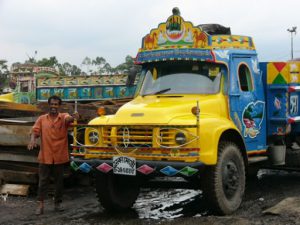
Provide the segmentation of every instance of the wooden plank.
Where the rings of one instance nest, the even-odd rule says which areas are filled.
[[[33,155],[27,155],[17,154],[13,152],[12,153],[2,152],[0,149],[0,163],[1,165],[1,161],[7,161],[20,162],[37,163],[37,156]]]
[[[4,184],[1,189],[0,193],[3,195],[4,194],[12,195],[27,196],[29,192],[29,185],[19,184]]]
[[[15,183],[32,184],[36,184],[38,181],[38,168],[35,168],[36,172],[24,171],[15,171],[8,169],[0,169],[0,179],[4,181],[6,183]]]
[[[12,125],[6,124],[0,124],[0,145],[5,146],[27,146],[29,142],[30,138],[30,134],[31,126],[16,124],[10,124]]]

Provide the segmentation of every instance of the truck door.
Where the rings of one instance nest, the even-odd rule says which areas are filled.
[[[229,90],[230,112],[230,116],[240,131],[244,139],[247,151],[258,151],[266,149],[266,135],[265,102],[262,75],[259,69],[258,61],[256,56],[247,57],[233,56],[230,66],[230,86]]]

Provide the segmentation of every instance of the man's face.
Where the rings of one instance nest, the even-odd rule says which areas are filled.
[[[54,114],[52,115],[58,114],[59,106],[60,108],[59,101],[60,100],[51,99],[49,105],[49,110],[50,114]]]

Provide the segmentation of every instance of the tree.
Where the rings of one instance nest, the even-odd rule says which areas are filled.
[[[81,75],[82,73],[81,69],[75,65],[71,65],[70,63],[66,62],[62,64],[58,64],[59,75],[60,74],[62,76],[72,76]]]
[[[72,65],[70,63],[66,62],[63,64],[62,63],[62,67],[64,71],[65,75],[71,75],[72,71]]]
[[[96,57],[96,59],[92,61],[93,65],[95,65],[97,68],[97,73],[100,74],[111,74],[112,72],[112,68],[108,62],[106,62],[106,60],[102,57]]]
[[[99,72],[101,73],[99,74],[112,74],[113,73],[113,69],[110,65],[109,63],[105,63],[105,64]]]
[[[125,62],[119,65],[115,68],[115,72],[117,73],[124,74],[130,73],[129,72],[131,68],[135,68],[138,72],[139,73],[141,69],[140,66],[134,64],[134,60],[131,56],[127,55],[125,59]]]
[[[48,60],[48,58],[44,58],[41,60],[37,61],[37,63],[35,63],[39,66],[50,67],[58,67],[59,64],[58,61],[55,56],[50,57]]]
[[[86,56],[83,61],[82,64],[83,65],[87,66],[86,67],[86,71],[88,72],[92,72],[90,71],[90,67],[92,64],[92,60],[88,57]]]
[[[8,77],[9,73],[7,64],[7,60],[0,60],[0,88],[3,88],[6,84],[7,86],[8,81]]]
[[[77,75],[81,75],[81,69],[76,66],[77,65],[72,65],[71,71],[71,75],[73,76]]]

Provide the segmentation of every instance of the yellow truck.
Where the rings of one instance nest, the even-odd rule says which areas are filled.
[[[74,127],[74,138],[71,167],[75,170],[94,174],[97,195],[102,206],[109,210],[123,210],[131,207],[137,199],[140,187],[150,187],[151,182],[161,178],[156,184],[162,184],[165,178],[178,178],[186,187],[202,189],[205,203],[212,212],[222,215],[233,213],[241,204],[245,189],[246,176],[251,163],[259,163],[260,167],[282,168],[300,165],[299,149],[291,149],[297,143],[300,117],[298,116],[299,74],[299,62],[273,62],[259,63],[253,40],[250,36],[231,35],[230,28],[215,24],[204,24],[196,26],[182,18],[178,9],[174,7],[173,14],[165,22],[161,23],[142,39],[142,43],[135,60],[136,64],[142,65],[141,83],[137,88],[137,93],[134,99],[121,107],[114,115],[106,115],[104,110],[100,108],[98,117],[86,124],[79,124]],[[84,129],[84,139],[75,137]]]

